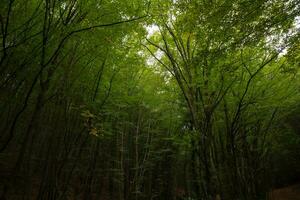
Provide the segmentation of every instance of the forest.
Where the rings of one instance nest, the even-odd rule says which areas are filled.
[[[300,0],[0,0],[0,200],[300,200]],[[298,187],[298,194],[275,196],[289,186]]]

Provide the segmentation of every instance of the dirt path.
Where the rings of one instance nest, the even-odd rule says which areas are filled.
[[[275,190],[271,192],[270,199],[271,200],[300,200],[300,184],[296,184],[298,185],[294,185],[278,189],[275,189]]]

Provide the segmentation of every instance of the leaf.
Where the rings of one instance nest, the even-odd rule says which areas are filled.
[[[98,132],[98,130],[94,127],[92,129],[91,127],[89,134],[91,135],[95,135],[93,136],[99,137]]]
[[[81,115],[82,116],[86,118],[95,118],[95,115],[90,112],[89,110],[86,110],[82,112]]]

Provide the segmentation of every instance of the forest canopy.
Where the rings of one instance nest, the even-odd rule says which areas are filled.
[[[300,4],[298,0],[1,0],[0,8],[0,199],[75,200],[249,200],[273,199],[275,189],[300,183],[300,72]]]

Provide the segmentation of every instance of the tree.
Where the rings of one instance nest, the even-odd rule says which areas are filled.
[[[280,105],[270,105],[273,97],[264,93],[268,90],[272,91],[268,84],[274,84],[273,79],[278,75],[276,71],[281,68],[280,61],[276,60],[283,49],[288,48],[290,40],[294,38],[296,34],[288,34],[285,38],[283,33],[291,31],[291,27],[298,12],[295,2],[292,1],[288,3],[258,1],[254,2],[236,1],[221,1],[210,3],[195,1],[176,1],[165,14],[158,14],[160,19],[154,20],[160,30],[152,38],[147,38],[145,46],[153,57],[174,77],[182,93],[189,111],[192,128],[196,133],[197,137],[192,137],[191,144],[194,151],[191,162],[195,165],[194,176],[198,178],[194,187],[198,197],[211,200],[215,194],[220,193],[226,198],[230,199],[234,198],[255,199],[260,192],[256,170],[262,163],[252,163],[259,157],[264,156],[265,147],[264,140]],[[267,42],[268,38],[276,38],[279,32],[279,39],[287,42],[277,50]],[[252,115],[259,116],[256,109],[264,106],[268,107],[262,118],[252,119]],[[258,98],[264,98],[265,102],[258,102]],[[286,76],[287,80],[295,78]],[[262,83],[262,79],[267,79]],[[279,86],[274,91],[279,90]]]

